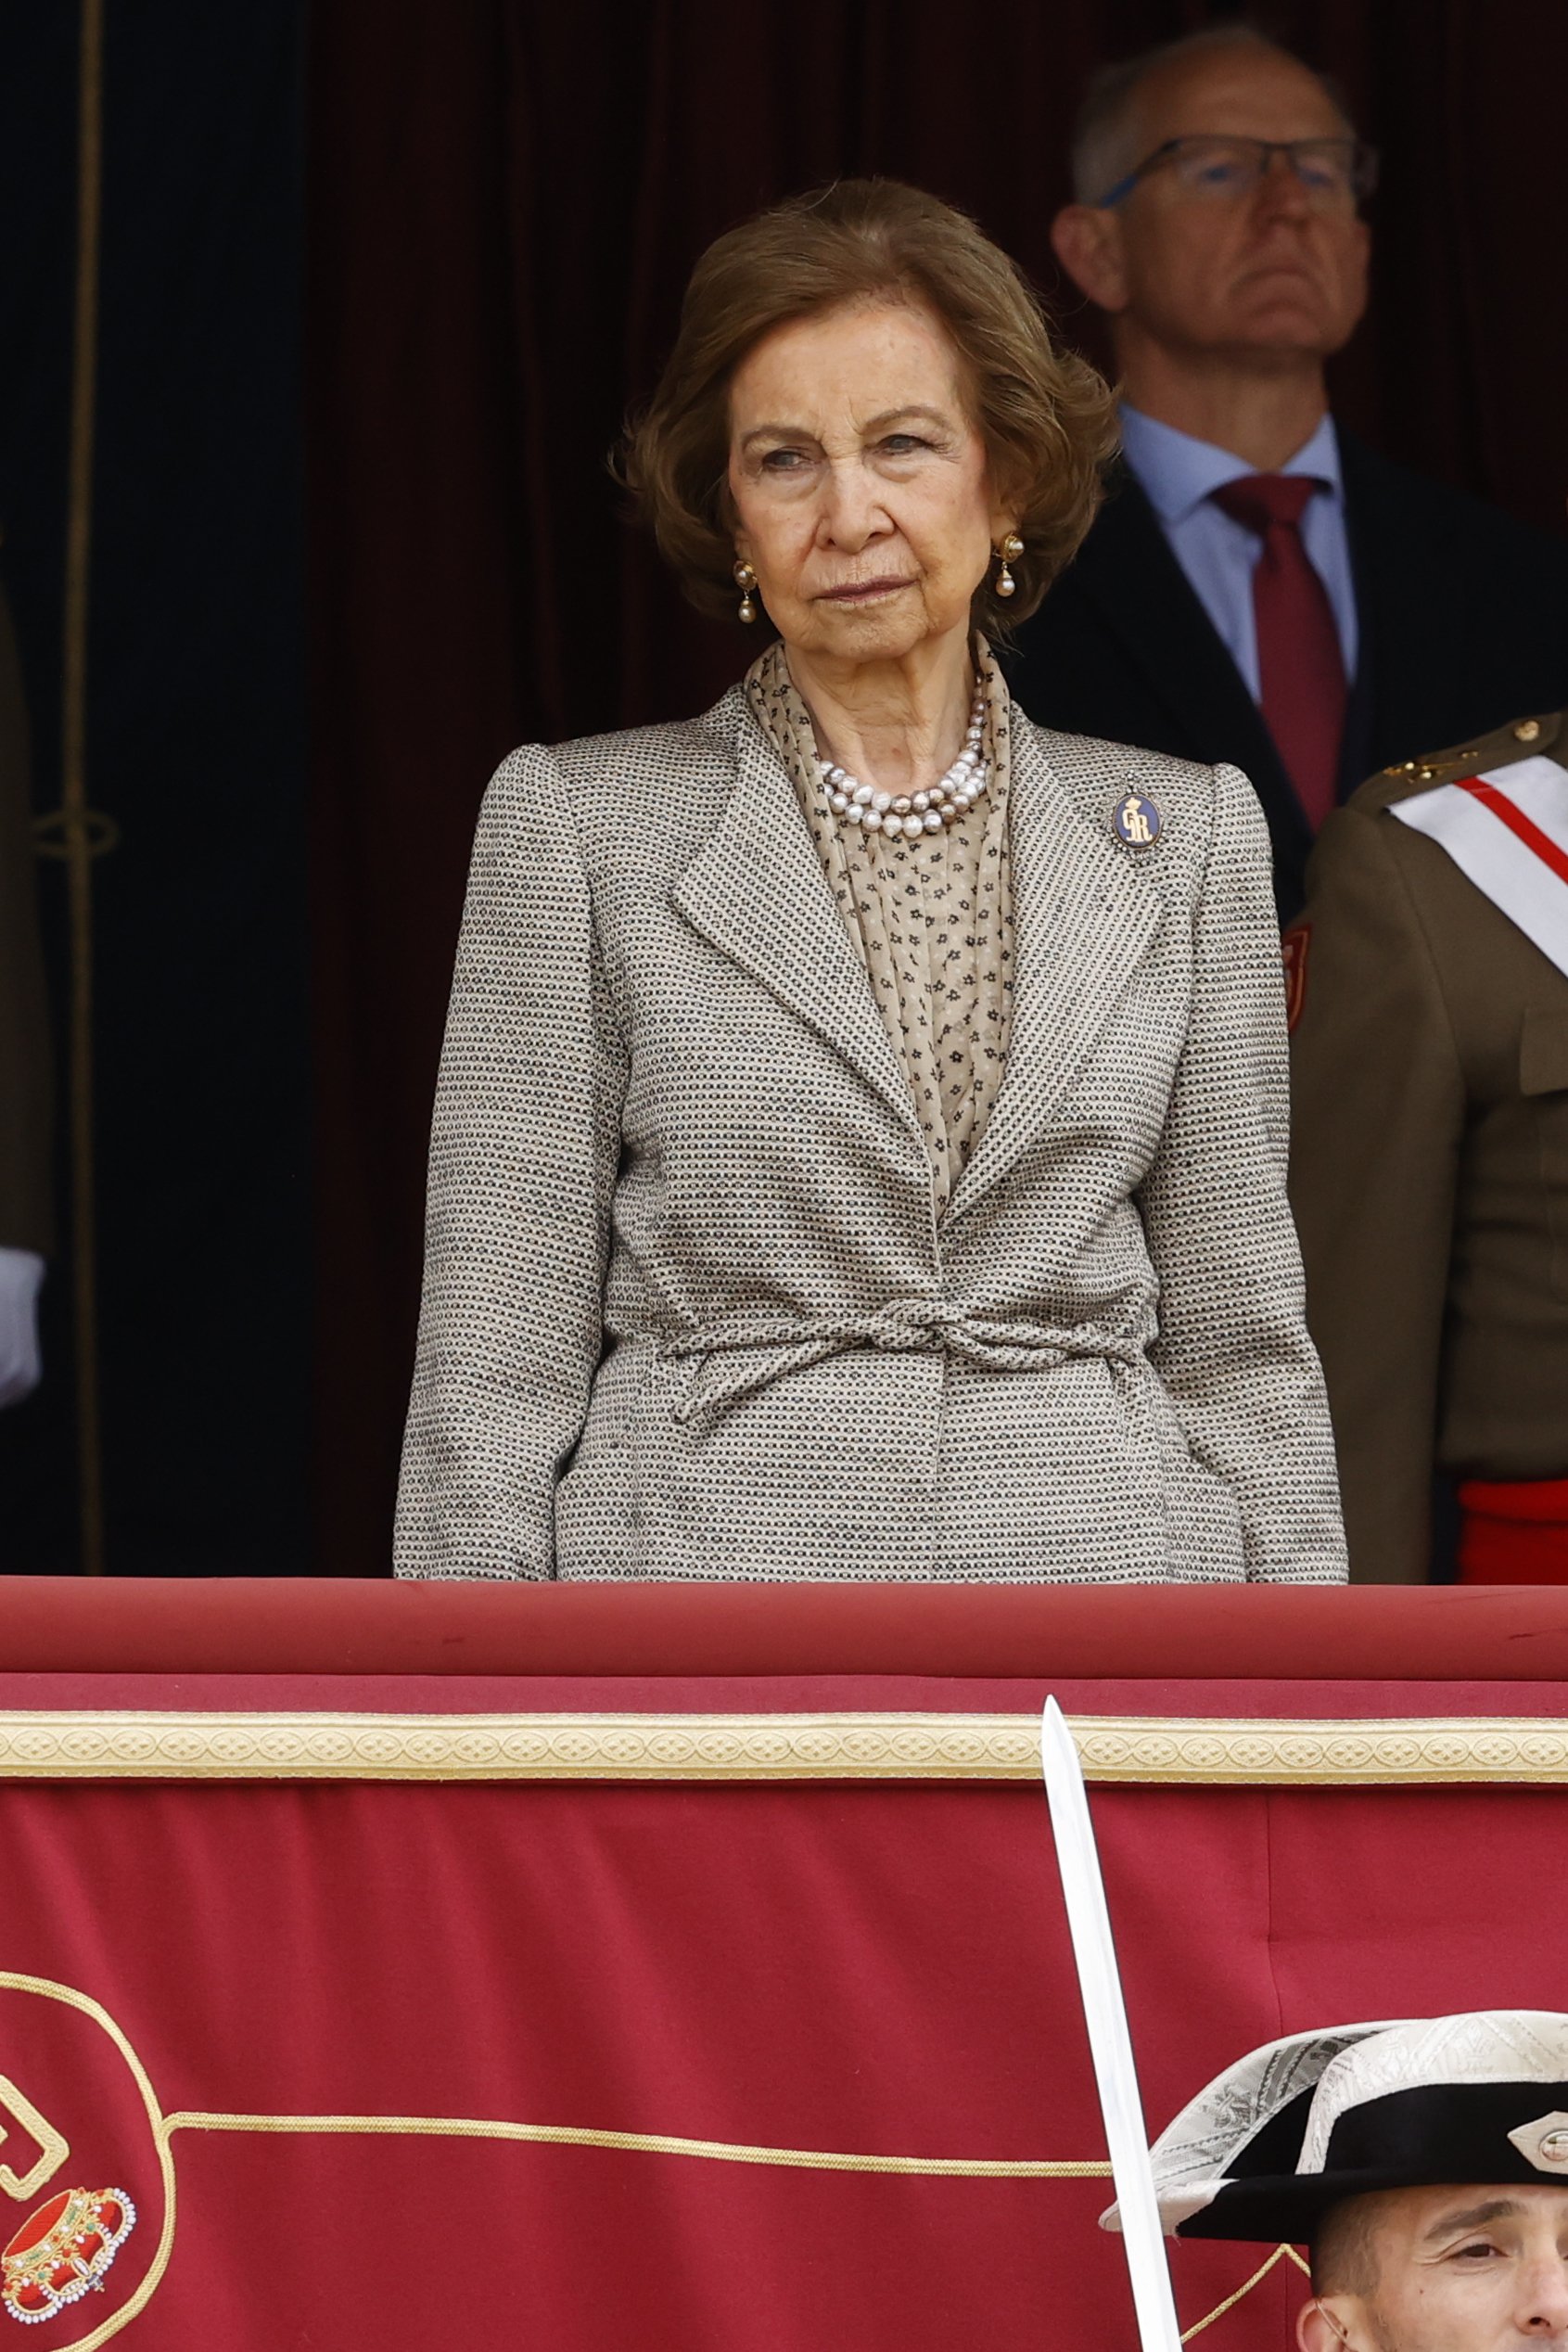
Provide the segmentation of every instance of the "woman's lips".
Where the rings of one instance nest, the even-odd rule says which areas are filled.
[[[885,578],[822,592],[818,600],[848,603],[866,602],[899,591],[913,584],[911,581],[902,578]]]

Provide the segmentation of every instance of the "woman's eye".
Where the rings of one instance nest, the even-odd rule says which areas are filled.
[[[930,443],[922,438],[913,434],[900,433],[886,437],[880,445],[885,453],[896,456],[907,455],[929,447]]]
[[[763,470],[783,473],[797,470],[806,463],[804,453],[792,448],[780,448],[768,451],[761,461]]]
[[[1485,2261],[1496,2256],[1499,2250],[1488,2242],[1480,2241],[1468,2243],[1455,2249],[1455,2258],[1463,2261]]]

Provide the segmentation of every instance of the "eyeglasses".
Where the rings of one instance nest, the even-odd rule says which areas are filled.
[[[1102,210],[1122,203],[1141,182],[1157,171],[1169,170],[1186,193],[1217,202],[1242,198],[1254,192],[1270,168],[1275,155],[1284,156],[1314,210],[1329,212],[1351,209],[1374,192],[1378,173],[1377,150],[1351,137],[1271,141],[1259,138],[1197,134],[1170,139],[1156,148],[1099,200]]]

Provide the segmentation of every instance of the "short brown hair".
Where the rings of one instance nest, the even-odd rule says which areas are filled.
[[[1356,2195],[1331,2205],[1319,2220],[1309,2247],[1309,2280],[1317,2296],[1340,2294],[1370,2298],[1376,2293],[1381,2270],[1377,2230],[1383,2201],[1376,2193]]]
[[[1000,601],[988,579],[975,595],[975,624],[996,633],[1030,614],[1080,544],[1100,502],[1102,468],[1115,446],[1112,393],[1086,361],[1056,346],[1040,303],[1015,264],[964,214],[925,193],[889,179],[848,179],[780,204],[719,237],[699,259],[687,288],[677,339],[648,408],[629,428],[616,467],[694,605],[717,617],[735,614],[733,524],[728,497],[729,382],[745,356],[776,326],[847,303],[886,298],[924,302],[942,324],[960,354],[994,481],[1016,509],[1026,554],[1013,564],[1016,594]]]

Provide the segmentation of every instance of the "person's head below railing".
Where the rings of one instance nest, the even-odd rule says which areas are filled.
[[[775,209],[718,240],[695,271],[670,360],[622,455],[623,476],[689,594],[761,652],[716,709],[692,721],[516,753],[495,777],[479,826],[434,1124],[424,1320],[402,1467],[398,1566],[405,1575],[1114,1580],[1334,1579],[1345,1573],[1331,1439],[1285,1197],[1282,995],[1263,822],[1243,775],[1034,727],[1012,703],[988,636],[1044,594],[1090,524],[1112,437],[1106,388],[1058,344],[1018,270],[962,214],[905,185],[851,180]]]
[[[1294,2036],[1254,2052],[1222,2073],[1177,2116],[1151,2150],[1162,2220],[1173,2235],[1309,2247],[1310,2294],[1296,2319],[1300,2352],[1515,2352],[1523,2344],[1556,2352],[1568,2346],[1568,2014],[1502,2010],[1396,2023],[1347,2026]]]

